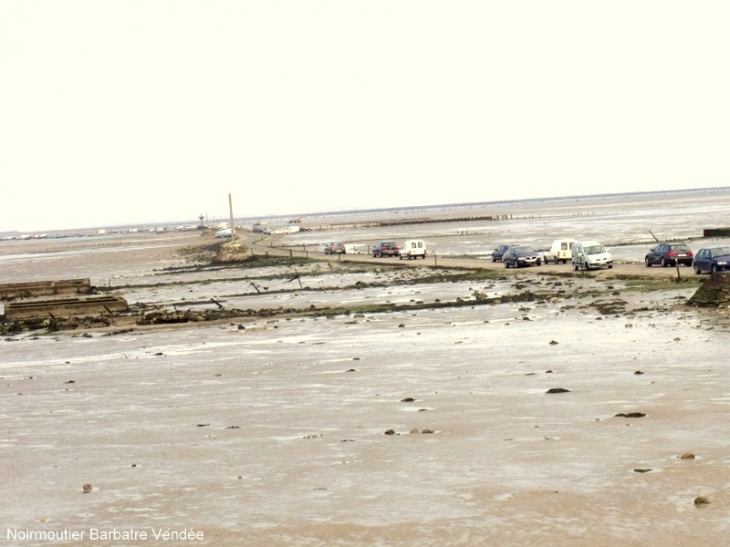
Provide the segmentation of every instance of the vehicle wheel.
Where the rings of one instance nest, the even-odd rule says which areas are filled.
[[[575,263],[573,263],[573,265],[574,271],[578,271],[578,269],[579,269],[577,264]]]
[[[662,257],[661,262],[660,262],[662,267],[667,267],[668,265],[668,264],[664,257]]]
[[[650,261],[649,257],[645,257],[645,263],[646,267],[651,267],[652,265],[651,261]]]
[[[401,255],[399,255],[399,259],[402,260],[403,260],[403,256]]]
[[[539,258],[536,263],[538,265],[536,266],[541,266],[542,264],[542,262]]]
[[[716,265],[712,264],[710,268],[710,273],[711,275],[717,273],[717,269]]]
[[[608,269],[612,269],[613,268],[613,264],[609,265],[608,264]]]
[[[504,263],[505,268],[509,268],[509,263],[507,261],[503,261]]]
[[[563,264],[567,264],[567,260],[565,259],[563,259],[562,262]]]
[[[694,265],[693,267],[695,274],[700,275],[701,273],[701,271],[698,266]]]

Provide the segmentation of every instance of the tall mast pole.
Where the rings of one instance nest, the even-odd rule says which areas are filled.
[[[228,195],[229,199],[229,203],[230,223],[231,237],[231,241],[233,241],[235,237],[235,227],[234,225],[233,214],[232,197],[230,193]]]

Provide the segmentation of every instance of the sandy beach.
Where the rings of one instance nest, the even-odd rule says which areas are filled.
[[[236,318],[162,325],[112,324],[103,328],[7,334],[0,341],[0,473],[4,477],[0,537],[4,545],[241,545],[624,546],[727,545],[730,534],[730,438],[727,433],[730,376],[725,357],[730,339],[727,308],[698,308],[687,304],[705,279],[688,268],[647,268],[641,263],[654,233],[683,237],[695,249],[714,241],[702,239],[702,228],[723,225],[730,197],[727,192],[605,202],[549,203],[510,209],[512,217],[494,222],[439,223],[391,228],[364,226],[373,213],[303,220],[319,229],[281,236],[240,235],[259,259],[246,263],[211,265],[205,251],[215,240],[193,233],[0,243],[0,274],[5,282],[88,277],[97,288],[123,296],[140,315],[218,309],[247,310]],[[496,243],[518,239],[543,244],[574,232],[604,240],[618,259],[614,269],[583,273],[562,264],[511,270],[483,258]],[[333,238],[366,247],[379,238],[419,236],[431,241],[435,256],[411,262],[355,255],[324,257],[320,245]],[[659,214],[687,210],[702,216]]]

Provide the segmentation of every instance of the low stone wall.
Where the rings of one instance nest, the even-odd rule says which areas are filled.
[[[725,228],[712,228],[703,230],[703,238],[720,237],[730,237],[730,226]]]

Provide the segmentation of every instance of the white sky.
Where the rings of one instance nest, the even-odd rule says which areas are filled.
[[[604,193],[730,186],[730,2],[657,0],[495,1],[276,1],[60,1],[3,0],[0,11],[0,230],[32,231],[154,222],[197,223],[198,214],[227,219],[230,192],[236,217]]]

